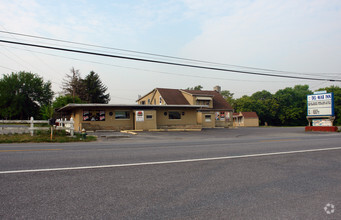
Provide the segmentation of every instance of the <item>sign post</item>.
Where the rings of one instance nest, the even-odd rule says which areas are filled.
[[[306,128],[305,130],[308,131],[337,131],[337,127],[333,126],[333,123],[335,119],[334,108],[334,97],[333,93],[326,93],[326,91],[321,91],[323,92],[317,92],[312,95],[307,95],[307,119],[309,124]]]

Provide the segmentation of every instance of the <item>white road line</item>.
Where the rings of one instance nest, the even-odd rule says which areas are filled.
[[[150,165],[159,165],[166,164],[183,163],[192,162],[209,161],[220,160],[235,159],[242,158],[259,157],[268,156],[281,155],[301,153],[314,152],[326,151],[337,150],[341,150],[341,147],[337,147],[333,148],[325,148],[319,149],[301,150],[296,151],[278,152],[270,153],[254,154],[248,155],[230,156],[220,157],[206,158],[190,159],[180,160],[166,161],[148,162],[138,163],[122,164],[104,165],[94,166],[72,167],[58,168],[42,169],[22,170],[4,171],[0,171],[0,174],[4,174],[25,173],[43,172],[56,171],[78,170],[89,169],[111,168],[122,167],[139,166]]]

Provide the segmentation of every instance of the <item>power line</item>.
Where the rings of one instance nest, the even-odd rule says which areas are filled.
[[[0,68],[2,68],[14,71],[19,72],[17,70],[3,66],[0,65]]]
[[[54,50],[70,52],[75,53],[86,54],[90,55],[108,57],[120,59],[131,60],[136,61],[153,63],[170,65],[177,66],[187,67],[200,69],[213,70],[218,71],[231,72],[243,74],[263,76],[274,77],[286,78],[299,79],[309,80],[322,81],[341,82],[341,80],[325,79],[320,78],[302,77],[294,76],[280,75],[263,73],[247,71],[234,70],[230,69],[219,68],[204,66],[195,65],[170,62],[156,60],[148,59],[137,58],[135,57],[121,56],[109,54],[98,53],[87,51],[69,49],[65,48],[45,46],[44,45],[30,44],[21,42],[2,40],[0,40],[0,42],[11,44],[14,44],[26,46],[35,47]]]
[[[59,55],[46,53],[42,52],[34,51],[27,49],[22,49],[17,47],[5,46],[3,47],[6,47],[27,51],[34,53],[38,53],[43,54],[50,56],[59,57],[67,59],[75,60],[85,62],[103,65],[111,66],[121,68],[131,69],[136,70],[148,72],[159,73],[163,74],[170,75],[185,77],[201,78],[206,79],[210,79],[225,80],[229,81],[246,82],[252,82],[271,83],[288,83],[284,81],[269,81],[249,80],[244,80],[246,79],[241,80],[225,78],[217,77],[202,76],[185,74],[177,73],[173,73],[162,71],[158,71],[147,69],[137,68],[111,64],[101,62],[86,60],[77,58],[73,58]]]
[[[340,74],[338,73],[304,73],[288,71],[284,71],[271,69],[263,68],[250,67],[238,65],[225,64],[216,62],[205,61],[194,59],[185,58],[172,56],[158,54],[145,52],[123,49],[111,47],[97,45],[84,43],[75,42],[73,41],[63,40],[52,38],[44,37],[33,35],[18,33],[6,31],[1,31],[0,29],[0,33],[10,34],[14,35],[27,37],[46,40],[59,42],[87,46],[100,48],[114,50],[126,52],[139,54],[159,57],[168,58],[187,61],[203,63],[215,65],[227,66],[240,68],[257,70],[271,72],[283,73],[296,74],[302,75],[321,76],[337,74]]]

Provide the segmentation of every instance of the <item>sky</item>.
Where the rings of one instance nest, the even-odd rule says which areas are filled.
[[[116,55],[183,63],[220,68],[264,73],[264,69],[281,71],[268,73],[316,78],[341,79],[341,1],[337,0],[198,0],[120,0],[110,1],[98,0],[94,1],[80,0],[67,1],[35,0],[0,0],[0,31],[4,31],[101,46],[97,47],[25,37],[12,34],[0,33],[0,40],[6,40],[68,48]],[[0,75],[20,71],[26,71],[38,74],[46,81],[52,81],[52,88],[56,95],[60,94],[62,82],[72,67],[79,70],[83,78],[92,70],[99,74],[102,81],[108,88],[112,104],[134,104],[139,94],[143,95],[157,87],[183,89],[200,85],[206,90],[212,90],[214,86],[219,85],[225,90],[232,92],[236,98],[266,89],[272,93],[280,89],[306,84],[313,90],[333,85],[340,86],[339,82],[305,80],[259,76],[230,72],[209,70],[149,63],[42,49],[3,43],[0,42]],[[198,62],[181,59],[172,59],[163,56],[169,56],[204,61]],[[131,52],[131,51],[162,55],[163,57]]]

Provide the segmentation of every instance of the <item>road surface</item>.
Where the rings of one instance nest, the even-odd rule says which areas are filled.
[[[143,133],[128,139],[119,139],[89,143],[45,144],[0,144],[0,219],[170,219],[341,219],[341,146],[339,133],[305,133],[302,128],[246,128],[244,129],[212,129],[199,132]]]

